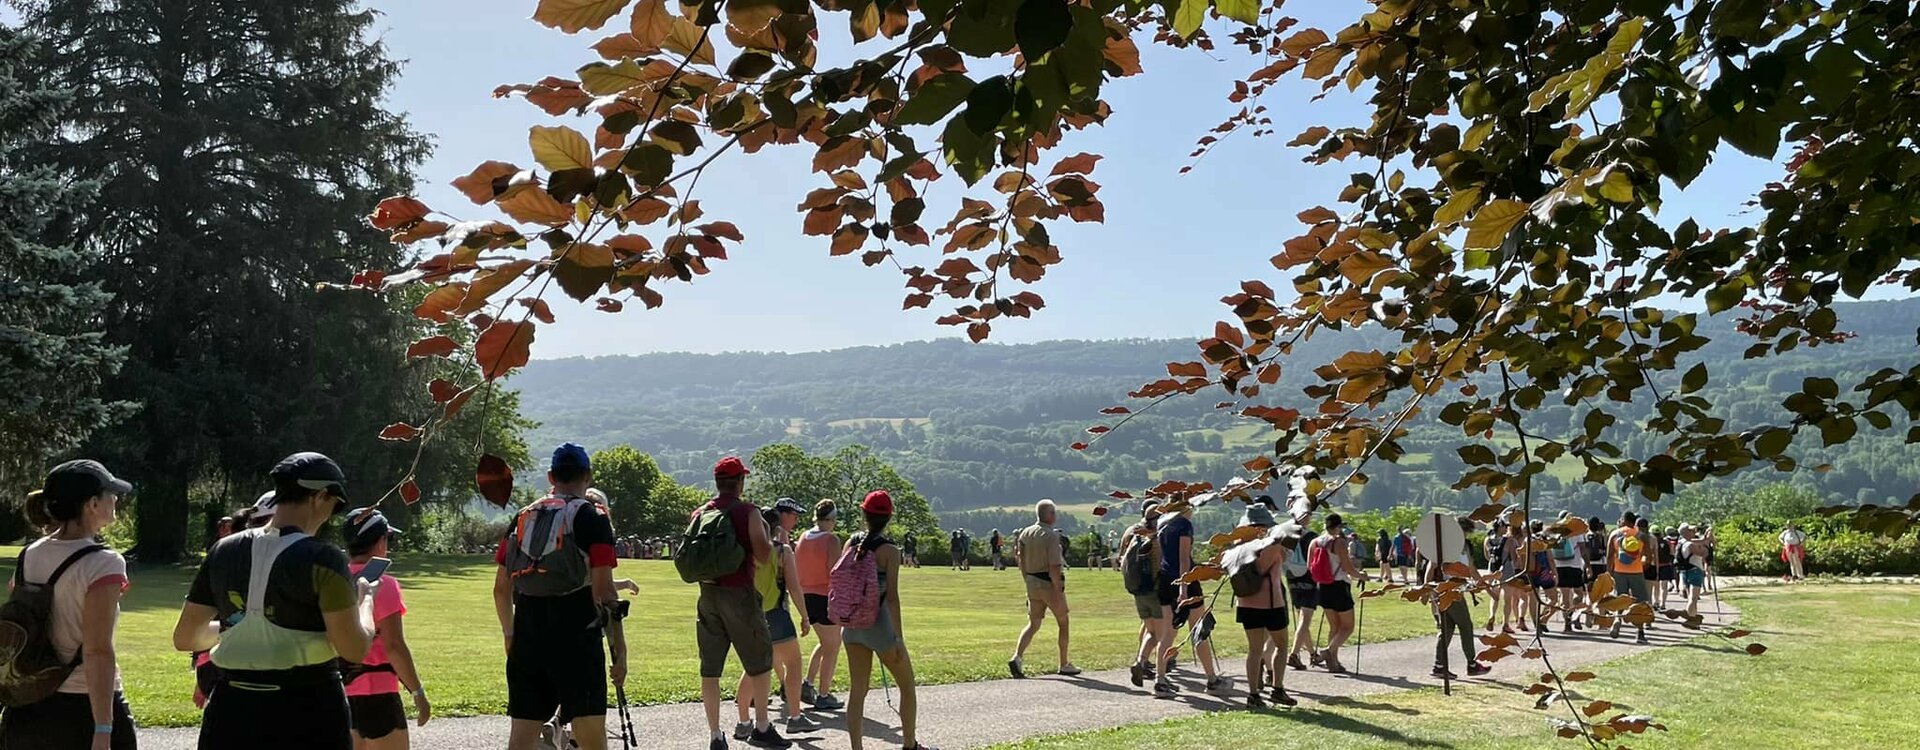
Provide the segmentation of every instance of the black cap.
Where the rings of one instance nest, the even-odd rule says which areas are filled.
[[[344,520],[343,533],[346,548],[350,551],[366,550],[379,541],[390,536],[402,534],[402,530],[392,526],[387,518],[378,510],[370,506],[357,509],[347,514]]]
[[[314,452],[301,452],[286,457],[270,471],[270,476],[278,482],[290,482],[307,490],[323,490],[344,501],[344,472],[338,464],[325,455]]]
[[[132,485],[115,477],[100,463],[94,460],[82,459],[65,462],[57,466],[48,473],[43,485],[43,492],[51,499],[81,499],[90,498],[109,491],[121,495],[131,494]]]

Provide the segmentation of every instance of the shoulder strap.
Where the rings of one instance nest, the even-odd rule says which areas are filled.
[[[67,557],[56,569],[48,580],[45,585],[52,588],[68,569],[82,558],[92,553],[107,549],[105,545],[96,543],[76,551]]]
[[[298,531],[288,534],[262,531],[253,540],[248,585],[248,595],[245,603],[246,617],[264,617],[265,599],[272,566],[282,552],[309,535]]]

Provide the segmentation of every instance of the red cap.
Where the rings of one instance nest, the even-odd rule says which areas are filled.
[[[717,462],[714,468],[714,478],[733,478],[745,476],[751,474],[744,464],[738,457],[728,456]]]
[[[868,494],[861,505],[862,510],[868,513],[891,516],[894,511],[893,500],[885,490],[877,490]]]

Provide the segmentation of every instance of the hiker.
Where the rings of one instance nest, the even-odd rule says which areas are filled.
[[[1206,602],[1202,586],[1197,582],[1180,584],[1179,580],[1195,567],[1193,552],[1194,545],[1193,506],[1184,502],[1179,513],[1163,514],[1157,533],[1157,542],[1162,554],[1160,575],[1162,580],[1159,600],[1172,611],[1171,628],[1176,632],[1182,627],[1189,627],[1188,639],[1194,645],[1195,655],[1206,677],[1204,689],[1211,694],[1227,688],[1228,681],[1217,672],[1210,636],[1217,622]],[[1169,697],[1177,692],[1169,680],[1169,662],[1178,645],[1177,639],[1161,650],[1156,666],[1155,696]]]
[[[1283,589],[1284,563],[1291,538],[1270,543],[1242,566],[1252,566],[1253,573],[1235,572],[1233,581],[1236,609],[1236,622],[1242,625],[1249,643],[1245,666],[1248,683],[1248,707],[1257,711],[1266,706],[1261,694],[1267,674],[1272,678],[1272,702],[1289,708],[1299,703],[1284,688],[1285,669],[1277,645],[1288,642],[1288,612]],[[1272,529],[1276,522],[1270,510],[1258,504],[1251,504],[1245,511],[1239,526],[1243,528]],[[1256,582],[1250,586],[1242,587],[1242,575]]]
[[[600,750],[606,746],[605,715],[608,708],[608,680],[624,686],[628,661],[612,570],[617,565],[611,521],[586,494],[593,481],[591,461],[584,447],[568,442],[554,449],[547,478],[551,487],[546,496],[518,511],[497,549],[493,598],[505,648],[511,750],[531,750],[548,724],[569,726],[573,737],[583,750]]]
[[[1706,574],[1705,543],[1700,540],[1698,530],[1690,524],[1682,524],[1679,528],[1680,540],[1677,551],[1677,566],[1684,586],[1683,595],[1687,603],[1686,611],[1689,616],[1697,615],[1699,602],[1706,586]]]
[[[1069,661],[1069,610],[1064,581],[1065,558],[1055,527],[1058,511],[1053,501],[1044,499],[1035,504],[1036,523],[1019,531],[1014,538],[1014,560],[1026,583],[1027,623],[1021,632],[1013,655],[1007,664],[1011,677],[1025,678],[1024,655],[1048,613],[1054,615],[1058,633],[1058,675],[1075,676],[1082,672]]]
[[[1457,637],[1466,663],[1468,676],[1483,676],[1492,669],[1476,660],[1473,621],[1467,598],[1455,591],[1451,602],[1443,609],[1438,598],[1432,604],[1439,630],[1432,676],[1447,680],[1458,679],[1450,669],[1448,652],[1453,641]],[[1475,527],[1471,520],[1463,517],[1457,520],[1462,533],[1462,545],[1453,559],[1447,559],[1443,550],[1439,556],[1429,556],[1426,580],[1434,583],[1451,580],[1466,582],[1473,577],[1474,567],[1464,538]]]
[[[758,747],[785,748],[791,745],[770,723],[768,705],[773,659],[772,638],[753,578],[758,567],[777,564],[766,524],[760,522],[756,508],[741,497],[749,470],[738,457],[727,456],[716,463],[713,472],[717,496],[696,510],[674,561],[683,579],[699,582],[696,635],[700,666],[702,700],[714,750],[724,750],[729,746],[720,724],[721,678],[729,650],[737,654],[746,676],[747,690],[735,699],[748,701],[754,708],[754,726],[746,741]]]
[[[1409,528],[1401,528],[1395,540],[1394,548],[1395,566],[1400,569],[1401,579],[1402,584],[1408,583],[1410,576],[1416,578],[1424,560]],[[1409,570],[1416,571],[1410,575]],[[1383,583],[1387,581],[1383,577]]]
[[[1589,530],[1585,538],[1587,567],[1587,582],[1590,584],[1598,580],[1599,576],[1608,572],[1609,568],[1608,557],[1608,536],[1604,522],[1597,516],[1588,519]],[[1589,610],[1585,618],[1589,627],[1598,627],[1598,615]],[[1590,598],[1583,592],[1583,598]]]
[[[997,571],[1004,570],[1005,566],[1003,554],[1003,539],[998,529],[996,528],[991,530],[989,541],[990,553],[992,560],[993,569]]]
[[[1528,625],[1543,633],[1549,629],[1543,611],[1542,598],[1557,587],[1557,572],[1552,562],[1550,549],[1544,547],[1544,523],[1540,520],[1530,520],[1527,525],[1530,534],[1523,538],[1520,547],[1527,579],[1521,591],[1527,605],[1523,626]],[[1536,540],[1542,545],[1541,549],[1533,549]]]
[[[1290,529],[1298,535],[1290,549],[1284,568],[1292,606],[1298,622],[1294,639],[1288,651],[1287,663],[1292,669],[1305,671],[1309,664],[1301,662],[1299,654],[1307,651],[1312,667],[1322,666],[1323,660],[1315,645],[1312,629],[1316,611],[1319,607],[1319,591],[1309,571],[1308,547],[1314,535],[1304,521],[1290,525]]]
[[[1672,535],[1672,530],[1667,528],[1653,530],[1652,537],[1656,543],[1656,565],[1655,578],[1658,582],[1655,592],[1657,606],[1663,609],[1667,607],[1670,593],[1677,587],[1678,579],[1675,554],[1677,546],[1677,536]]]
[[[1511,604],[1503,594],[1508,587],[1505,581],[1512,573],[1510,567],[1511,555],[1509,551],[1509,524],[1504,516],[1493,521],[1483,541],[1483,549],[1487,562],[1489,575],[1495,576],[1497,582],[1488,588],[1490,600],[1490,616],[1483,629],[1490,631],[1494,630],[1498,621],[1502,633],[1512,633],[1511,622]]]
[[[191,654],[190,659],[195,675],[193,701],[197,709],[204,709],[207,698],[218,678],[218,670],[212,665],[210,653],[206,651],[198,651]],[[224,519],[215,536],[207,545],[208,553],[219,540],[253,527],[253,520],[261,501],[269,501],[273,493],[269,491],[253,504],[240,508]]]
[[[372,599],[375,637],[357,674],[346,679],[345,688],[352,718],[356,750],[405,750],[410,746],[406,715],[400,694],[404,688],[412,701],[417,726],[425,726],[431,717],[431,707],[403,630],[403,617],[407,612],[398,582],[384,571],[378,576]],[[359,577],[373,559],[390,557],[390,538],[402,534],[378,510],[368,506],[348,513],[342,530],[352,575]]]
[[[45,697],[0,711],[0,747],[24,750],[130,750],[136,747],[136,729],[121,687],[115,647],[115,627],[128,579],[125,558],[98,541],[98,534],[117,519],[117,503],[133,489],[95,460],[74,460],[55,466],[45,477],[41,488],[30,492],[23,506],[29,525],[45,534],[22,550],[16,562],[5,623],[9,631],[28,625],[45,640],[31,638],[11,645],[49,644],[62,665],[79,662],[78,667],[39,682],[15,671],[16,660],[4,663],[8,693],[24,698],[37,693]]]
[[[202,562],[190,586],[173,633],[173,646],[184,652],[208,650],[219,675],[204,710],[198,742],[202,749],[269,748],[276,750],[348,750],[353,745],[349,708],[335,657],[356,663],[365,659],[374,635],[372,583],[351,576],[347,554],[313,535],[345,506],[344,472],[333,460],[319,453],[303,452],[286,457],[269,472],[275,486],[270,528],[254,528],[219,541]]]
[[[912,534],[906,534],[903,539],[904,565],[915,568],[921,567],[917,558],[917,547],[918,541]]]
[[[1338,514],[1328,514],[1323,535],[1315,539],[1309,553],[1309,568],[1319,590],[1319,604],[1326,612],[1330,630],[1327,647],[1323,653],[1325,670],[1340,675],[1347,672],[1339,657],[1341,647],[1351,635],[1355,626],[1354,611],[1356,602],[1352,588],[1352,581],[1366,582],[1366,574],[1357,568],[1348,544],[1343,543],[1343,520]]]
[[[1365,566],[1366,545],[1359,537],[1356,531],[1348,528],[1345,533],[1345,539],[1348,545],[1349,553],[1357,568]]]
[[[842,544],[834,532],[837,521],[837,506],[832,500],[822,499],[813,509],[814,527],[803,534],[796,548],[796,559],[803,596],[806,622],[810,624],[818,642],[809,657],[808,671],[801,687],[802,700],[820,710],[835,710],[845,705],[831,693],[842,642],[841,627],[830,619],[828,608],[828,599],[831,568],[841,555]]]
[[[901,736],[904,750],[930,750],[916,740],[917,702],[914,670],[903,636],[899,594],[900,552],[884,533],[895,511],[890,495],[882,489],[869,493],[861,505],[867,526],[866,532],[849,538],[850,554],[844,554],[836,572],[844,565],[849,575],[873,572],[875,583],[871,596],[852,609],[870,609],[871,622],[863,627],[847,626],[843,632],[848,654],[851,686],[846,718],[851,748],[862,750],[864,733],[864,708],[871,681],[873,662],[876,657],[900,689]],[[842,598],[841,588],[836,581],[834,599]]]
[[[1550,550],[1554,574],[1554,593],[1563,616],[1563,633],[1572,633],[1575,629],[1584,629],[1584,624],[1574,618],[1574,613],[1582,607],[1586,584],[1585,560],[1587,556],[1585,534],[1569,534],[1564,535]],[[1571,512],[1562,510],[1557,519],[1561,529],[1565,529],[1567,523],[1574,520]]]
[[[801,674],[798,638],[806,636],[811,628],[803,618],[797,633],[787,602],[789,592],[801,589],[794,555],[789,543],[791,531],[805,510],[791,498],[782,498],[760,515],[771,534],[772,552],[769,563],[755,567],[754,586],[765,611],[776,673],[785,710],[785,724],[789,733],[819,730],[819,724],[803,715],[804,696],[800,688]],[[735,739],[750,740],[754,727],[747,717],[752,701],[740,696],[752,696],[750,680],[744,674],[735,692],[739,718],[734,734]],[[771,700],[769,695],[755,700]]]
[[[1121,543],[1120,564],[1124,586],[1133,599],[1136,612],[1142,623],[1140,645],[1129,674],[1134,687],[1143,687],[1146,680],[1154,679],[1157,654],[1172,646],[1171,608],[1163,605],[1159,597],[1160,577],[1160,556],[1154,531],[1155,524],[1160,515],[1158,500],[1146,500],[1142,506],[1142,520],[1127,529]]]
[[[1380,529],[1374,545],[1380,571],[1380,576],[1383,581],[1392,581],[1393,566],[1395,562],[1394,547],[1394,542],[1385,529]]]
[[[1088,530],[1088,569],[1093,570],[1105,569],[1106,552],[1097,530]]]
[[[1615,595],[1630,595],[1637,604],[1651,605],[1651,597],[1646,577],[1647,559],[1653,542],[1637,528],[1636,522],[1641,520],[1633,512],[1624,512],[1618,527],[1609,537],[1607,546],[1609,571],[1613,579]],[[1610,637],[1618,637],[1624,617],[1615,617],[1609,633]],[[1638,632],[1637,643],[1648,643],[1644,626],[1636,626]]]
[[[1780,559],[1788,565],[1789,570],[1786,580],[1791,581],[1804,580],[1804,567],[1806,535],[1799,530],[1796,523],[1788,522],[1779,537],[1782,547]]]

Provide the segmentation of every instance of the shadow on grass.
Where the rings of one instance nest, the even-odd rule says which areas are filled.
[[[1333,731],[1372,737],[1381,741],[1404,747],[1437,748],[1453,748],[1453,744],[1411,736],[1396,730],[1350,717],[1314,710],[1277,711],[1302,723],[1317,726]]]
[[[1318,704],[1328,707],[1392,713],[1405,716],[1417,716],[1422,715],[1422,711],[1386,703],[1370,702],[1344,696],[1330,696],[1317,700]]]

